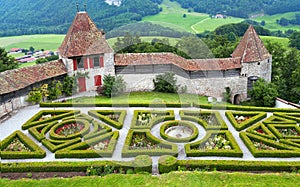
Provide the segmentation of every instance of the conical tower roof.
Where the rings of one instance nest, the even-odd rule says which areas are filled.
[[[240,57],[242,58],[242,62],[246,63],[249,62],[256,62],[264,60],[270,57],[270,55],[263,43],[256,32],[253,26],[251,25],[250,25],[239,44],[235,50],[232,55],[233,58]]]
[[[67,34],[59,49],[59,52],[62,57],[72,58],[71,57],[91,55],[106,53],[110,53],[113,52],[112,48],[110,47],[105,38],[105,34],[97,28],[95,24],[86,12],[78,12],[72,24],[71,25]]]

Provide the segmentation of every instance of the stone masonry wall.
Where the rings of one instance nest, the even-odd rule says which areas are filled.
[[[272,57],[270,57],[270,58],[263,61],[259,62],[243,63],[242,66],[241,74],[247,77],[256,76],[264,79],[270,82],[271,81],[272,63]]]

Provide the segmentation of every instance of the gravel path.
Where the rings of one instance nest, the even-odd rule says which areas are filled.
[[[132,119],[134,110],[166,110],[165,108],[147,108],[141,107],[119,108],[104,107],[102,108],[96,107],[74,108],[58,108],[61,109],[71,110],[73,109],[82,111],[80,113],[88,114],[88,110],[114,110],[112,109],[121,110],[127,110],[127,115],[124,123],[124,127],[119,131],[120,135],[114,152],[112,158],[98,158],[76,159],[55,159],[54,154],[47,150],[42,144],[37,141],[29,134],[27,130],[23,132],[21,129],[22,124],[24,123],[35,114],[41,110],[50,109],[53,108],[41,108],[36,105],[21,109],[15,114],[10,118],[0,124],[0,140],[2,140],[15,131],[20,130],[45,150],[47,154],[46,158],[40,159],[35,159],[17,160],[13,159],[9,160],[2,159],[1,162],[5,163],[12,162],[33,162],[56,161],[81,161],[104,160],[127,161],[135,159],[133,158],[122,158],[121,154],[127,133],[130,128],[130,124]],[[218,110],[244,154],[243,158],[221,157],[214,157],[210,156],[204,157],[187,157],[184,148],[184,144],[180,143],[177,144],[179,152],[178,159],[183,160],[240,160],[273,161],[300,161],[300,157],[292,158],[254,158],[247,148],[243,142],[239,137],[239,132],[235,130],[226,117],[224,110]],[[159,132],[159,128],[164,123],[159,123],[152,128],[151,131],[154,136],[161,138]],[[205,135],[205,130],[194,123],[198,127],[199,135],[195,141],[202,139]],[[159,157],[152,157],[153,165],[153,173],[155,174],[157,171],[157,166]],[[176,120],[180,120],[179,111],[182,109],[178,108],[168,108],[167,110],[174,110]],[[198,110],[200,109],[194,108],[188,108],[188,110]],[[272,115],[271,113],[268,113],[268,117]],[[113,130],[117,130],[114,127]]]

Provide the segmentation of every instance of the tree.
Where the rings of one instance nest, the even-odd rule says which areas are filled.
[[[40,64],[48,62],[48,60],[44,58],[40,58],[36,60],[36,64]]]
[[[0,72],[3,72],[4,71],[13,69],[18,68],[19,65],[18,62],[16,62],[14,58],[10,56],[8,56],[8,54],[5,50],[4,48],[0,48]]]
[[[39,88],[35,88],[35,86],[32,91],[29,92],[28,96],[27,101],[32,103],[35,104],[41,102],[42,98],[43,97],[40,89]]]
[[[265,26],[266,24],[266,23],[263,19],[260,24],[261,26]]]
[[[127,33],[123,36],[125,37],[120,38],[118,37],[114,47],[117,50],[115,51],[119,51],[129,46],[136,44],[141,43],[141,39],[140,39],[139,35],[133,36],[128,33]]]
[[[103,80],[104,86],[103,84],[104,89],[103,90],[103,94],[108,97],[110,97],[118,95],[123,92],[124,92],[125,88],[126,88],[126,84],[124,80],[123,81],[123,77],[119,76],[113,76],[109,74],[104,76]]]
[[[157,77],[153,80],[154,86],[154,91],[160,92],[171,93],[177,93],[178,87],[180,86],[177,86],[177,79],[175,78],[175,74],[170,72],[166,72],[166,73],[155,76]]]
[[[260,78],[254,83],[253,88],[253,89],[249,91],[250,96],[252,101],[254,102],[256,106],[268,107],[272,107],[275,106],[276,98],[278,97],[278,93],[276,87],[273,83],[269,83],[265,81],[266,80]]]
[[[67,96],[72,96],[72,95],[76,90],[77,86],[76,85],[75,77],[73,76],[68,76],[64,78],[63,82],[62,93],[66,95]]]
[[[63,87],[62,83],[58,80],[53,80],[55,81],[52,81],[48,88],[49,93],[47,94],[49,94],[48,97],[49,100],[54,100],[58,98],[58,97],[62,95],[62,87]]]
[[[291,47],[298,48],[296,49],[300,50],[300,31],[296,31],[290,36],[289,40],[290,38],[289,46]]]
[[[29,51],[34,52],[35,51],[34,47],[30,46]]]

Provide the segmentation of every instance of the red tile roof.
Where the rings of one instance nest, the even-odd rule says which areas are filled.
[[[212,59],[186,59],[172,53],[128,53],[124,54],[115,54],[115,66],[140,65],[163,64],[173,64],[183,69],[188,71],[209,70],[225,70],[232,69],[241,68],[240,58],[234,58]]]
[[[270,57],[270,55],[263,43],[256,32],[253,26],[251,24],[248,29],[244,35],[238,46],[235,50],[232,55],[232,57],[240,57],[242,58],[242,62],[256,62],[264,60]]]
[[[71,57],[90,55],[106,53],[112,53],[113,51],[112,49],[106,41],[104,32],[98,30],[95,24],[91,19],[86,12],[78,12],[66,36],[59,49],[59,52],[62,57],[72,58]]]
[[[33,66],[26,67],[18,69],[10,70],[3,72],[0,73],[0,95],[1,95],[22,89],[35,83],[52,78],[66,74],[68,73],[64,64],[61,60],[57,60],[59,61],[54,61],[42,64],[40,64]]]

